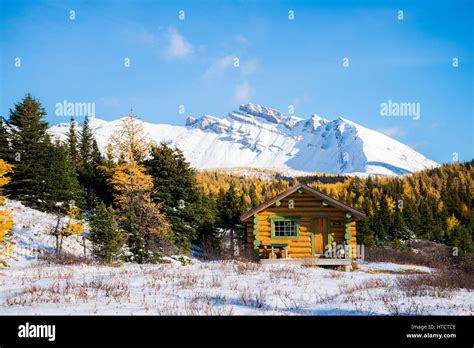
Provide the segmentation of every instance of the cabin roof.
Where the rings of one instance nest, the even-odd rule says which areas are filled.
[[[246,212],[240,216],[240,221],[243,221],[257,213],[267,208],[277,201],[282,199],[290,195],[300,189],[302,189],[322,199],[327,201],[333,205],[349,212],[353,213],[355,217],[361,218],[365,218],[367,216],[365,214],[323,193],[308,186],[303,184],[299,184],[266,201],[254,208]]]

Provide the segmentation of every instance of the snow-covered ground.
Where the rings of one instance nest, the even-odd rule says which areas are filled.
[[[434,291],[423,296],[412,296],[397,285],[397,278],[415,276],[404,274],[395,274],[393,264],[388,265],[389,273],[383,273],[381,264],[377,264],[378,274],[359,270],[347,273],[334,270],[293,265],[262,265],[234,261],[224,262],[201,262],[194,260],[193,264],[184,266],[177,262],[168,264],[148,265],[126,264],[120,267],[109,267],[94,265],[80,265],[68,266],[33,263],[26,267],[16,267],[0,270],[0,313],[9,315],[88,314],[117,314],[122,315],[139,314],[162,315],[385,315],[397,314],[420,315],[473,315],[474,299],[471,292],[464,290],[445,292]]]
[[[16,244],[11,248],[5,248],[4,253],[9,255],[7,262],[11,265],[27,265],[38,258],[42,254],[55,252],[56,239],[51,234],[57,222],[57,217],[53,214],[43,212],[24,206],[21,202],[7,199],[6,206],[12,213],[14,221],[12,230],[13,236],[12,241]],[[63,252],[79,255],[83,254],[83,240],[82,236],[71,236],[64,239],[63,244]],[[85,233],[89,232],[86,229]]]
[[[13,239],[16,244],[11,257],[7,258],[9,268],[0,268],[0,313],[10,315],[89,314],[212,315],[349,315],[376,314],[471,315],[474,310],[474,298],[469,290],[461,289],[450,290],[426,288],[414,295],[412,288],[400,286],[400,280],[436,272],[432,269],[420,266],[388,263],[360,263],[356,271],[346,273],[334,270],[294,265],[264,265],[234,261],[202,262],[193,258],[191,265],[183,265],[178,261],[168,258],[169,263],[150,265],[125,264],[119,267],[112,267],[97,265],[55,265],[39,261],[38,255],[54,251],[55,240],[49,233],[56,220],[54,216],[24,206],[19,202],[8,200],[7,205],[14,215]],[[69,237],[65,242],[64,251],[77,256],[83,255],[82,237]]]

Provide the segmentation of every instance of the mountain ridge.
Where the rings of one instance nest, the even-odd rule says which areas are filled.
[[[150,123],[142,121],[147,135],[156,143],[163,142],[181,149],[192,166],[198,169],[247,167],[279,169],[286,171],[360,175],[401,175],[436,166],[436,163],[402,143],[383,134],[360,125],[342,117],[332,120],[313,114],[307,119],[291,115],[286,115],[277,110],[256,104],[240,104],[238,109],[232,111],[222,118],[206,114],[198,118],[188,117],[184,126]],[[106,121],[93,117],[89,123],[101,149],[105,149],[114,128],[120,124],[120,120]],[[49,132],[61,139],[65,138],[70,123],[62,123],[50,128]]]

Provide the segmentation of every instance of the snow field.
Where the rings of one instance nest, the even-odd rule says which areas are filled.
[[[463,289],[444,291],[428,291],[422,296],[414,296],[399,286],[396,281],[402,277],[412,277],[417,275],[404,273],[406,269],[423,272],[415,266],[387,264],[388,274],[379,262],[376,267],[379,273],[369,273],[364,270],[369,264],[356,271],[347,273],[328,269],[290,265],[263,265],[235,261],[201,262],[194,260],[192,265],[183,266],[179,263],[138,265],[129,263],[119,267],[92,265],[80,265],[64,266],[33,262],[28,267],[16,267],[0,270],[0,313],[8,315],[92,314],[135,315],[415,315],[473,315],[474,299],[470,291]]]

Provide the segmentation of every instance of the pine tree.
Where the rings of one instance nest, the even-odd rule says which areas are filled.
[[[259,205],[259,201],[257,197],[257,193],[254,185],[251,185],[249,190],[250,202],[251,207],[255,207]]]
[[[49,211],[57,211],[57,202],[63,202],[80,206],[81,202],[80,188],[74,166],[69,155],[69,148],[57,140],[55,144],[50,144],[45,150],[46,156],[42,158],[42,161],[38,163],[38,169],[43,171],[44,174],[39,175],[43,177],[42,182],[38,184],[37,189],[41,191],[40,199],[34,205]]]
[[[76,122],[73,117],[71,117],[69,130],[67,134],[67,145],[69,149],[69,153],[71,160],[73,164],[76,169],[76,171],[80,164],[80,157],[78,147],[79,146],[78,141],[76,127]]]
[[[0,117],[0,159],[4,159],[5,161],[12,162],[14,158],[13,159],[13,154],[10,146],[10,142],[9,140],[10,136],[7,129],[7,125],[6,122],[3,117]]]
[[[126,238],[124,231],[120,229],[116,220],[115,214],[112,207],[107,207],[103,202],[97,206],[90,220],[90,239],[92,243],[92,253],[97,258],[108,263],[112,263],[120,260],[123,256],[123,249]]]
[[[233,254],[235,247],[235,236],[241,236],[242,226],[239,220],[239,216],[245,211],[245,207],[242,205],[242,201],[236,190],[234,181],[231,181],[229,189],[226,191],[222,190],[219,194],[217,206],[219,210],[219,226],[223,229],[228,231],[229,233],[231,253]]]
[[[46,132],[48,127],[45,117],[46,113],[39,101],[35,99],[28,93],[21,102],[16,104],[13,110],[10,110],[10,115],[8,123],[11,131],[11,148],[15,158],[15,172],[12,180],[7,188],[13,197],[21,200],[29,205],[33,205],[42,199],[42,187],[43,181],[47,179],[48,173],[43,166],[47,163],[49,159],[46,154],[47,150],[50,146],[50,139]]]
[[[196,182],[195,172],[186,160],[182,152],[163,143],[158,146],[154,146],[151,151],[151,158],[145,162],[146,169],[153,179],[154,189],[153,193],[155,202],[161,204],[162,210],[171,224],[173,236],[176,244],[188,252],[190,248],[190,241],[196,237],[196,227],[200,220],[201,213],[200,194]]]
[[[107,190],[106,179],[103,175],[98,167],[104,165],[104,160],[98,148],[96,140],[89,125],[89,120],[86,116],[79,139],[79,148],[80,164],[78,167],[78,178],[83,191],[84,203],[86,210],[90,210],[94,208],[98,200],[100,200],[111,204],[111,196],[109,191]]]

